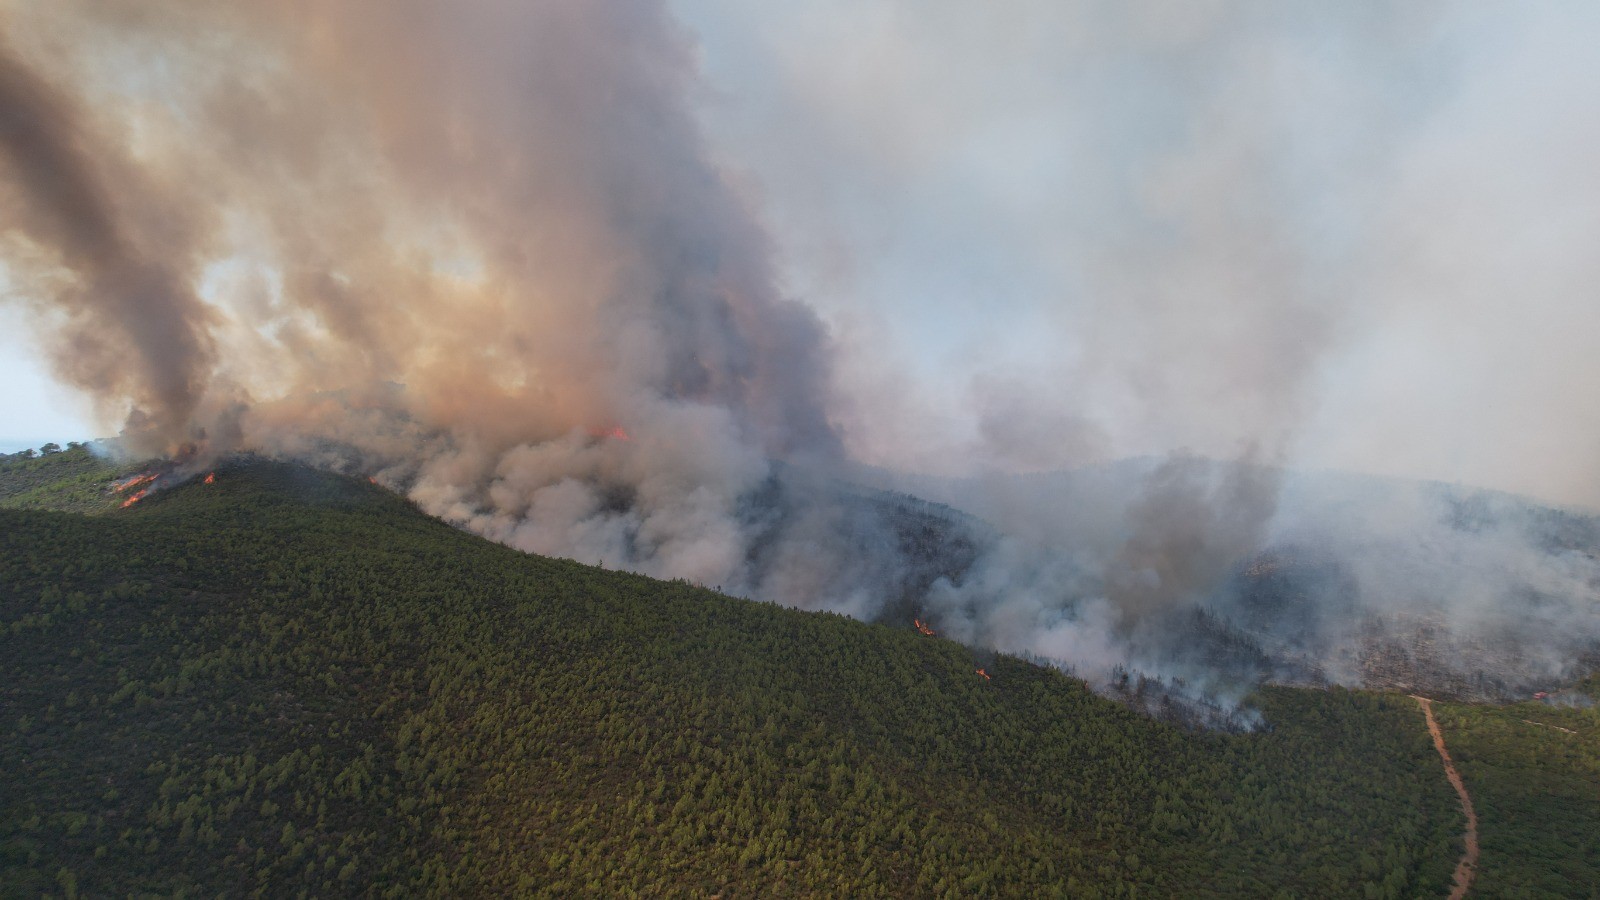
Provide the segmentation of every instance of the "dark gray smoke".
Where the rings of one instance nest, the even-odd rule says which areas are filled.
[[[1278,470],[1249,464],[1224,469],[1218,479],[1214,468],[1192,458],[1177,457],[1161,465],[1147,480],[1129,509],[1128,524],[1131,534],[1109,566],[1106,593],[1130,630],[1155,616],[1204,598],[1243,558],[1260,549],[1277,500]]]

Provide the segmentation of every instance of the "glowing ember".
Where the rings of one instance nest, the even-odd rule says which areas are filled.
[[[126,499],[119,508],[126,508],[136,503],[145,497],[149,492],[148,488],[139,491]]]
[[[922,634],[928,636],[935,636],[936,632],[930,627],[919,619],[913,618],[914,627]]]
[[[215,473],[213,472],[208,474],[204,480],[204,484],[213,484],[215,480]]]
[[[370,484],[377,485],[378,483],[375,477],[369,476],[368,480]]]
[[[982,668],[976,669],[976,674],[980,675],[986,680],[991,680],[989,674]]]

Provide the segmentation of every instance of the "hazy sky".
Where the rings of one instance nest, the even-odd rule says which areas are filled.
[[[1040,468],[1183,447],[1225,457],[1250,444],[1269,459],[1484,484],[1600,506],[1600,257],[1592,249],[1600,232],[1600,67],[1600,9],[1591,4],[1353,3],[805,3],[775,12],[725,0],[684,0],[678,6],[701,34],[710,89],[705,115],[731,165],[746,170],[782,246],[791,288],[821,310],[842,340],[840,417],[857,452],[887,464],[923,468]]]
[[[64,443],[70,440],[85,440],[100,436],[82,398],[56,383],[32,342],[26,324],[16,312],[0,305],[0,383],[5,387],[0,393],[0,452],[13,452],[51,442]]]
[[[782,291],[813,308],[828,327],[833,350],[827,409],[851,453],[871,463],[926,471],[1039,470],[1183,448],[1221,457],[1252,450],[1260,458],[1468,482],[1600,506],[1600,166],[1600,9],[1591,4],[1104,2],[821,2],[774,7],[723,0],[679,0],[669,5],[696,46],[702,79],[691,95],[712,155],[769,231]],[[66,439],[114,429],[45,384],[44,365],[12,315],[0,320],[0,440]]]

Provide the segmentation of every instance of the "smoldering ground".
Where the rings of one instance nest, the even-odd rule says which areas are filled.
[[[1424,690],[1477,699],[1525,698],[1593,670],[1600,643],[1600,519],[1584,512],[1551,508],[1515,496],[1444,484],[1333,472],[1289,471],[1257,464],[1182,458],[1132,461],[1065,472],[967,481],[882,475],[882,482],[971,509],[1011,536],[998,559],[981,559],[974,578],[938,585],[932,596],[957,635],[996,642],[1042,658],[1077,661],[1088,677],[1102,677],[1120,667],[1225,693],[1263,680]],[[1236,500],[1240,490],[1271,499],[1270,507],[1253,506]]]
[[[1553,386],[1593,384],[1593,308],[1566,299],[1594,273],[1583,241],[1600,206],[1580,189],[1594,138],[1562,111],[1600,106],[1586,73],[1590,17],[1362,6],[1047,4],[977,23],[953,3],[759,15],[713,3],[263,3],[64,2],[3,5],[0,111],[7,295],[30,310],[61,379],[83,390],[136,451],[213,456],[243,449],[374,475],[441,517],[508,545],[868,618],[930,616],[947,636],[1055,661],[1102,682],[1127,668],[1179,680],[1194,694],[1231,698],[1262,678],[1385,684],[1422,676],[1488,692],[1570,673],[1594,635],[1592,542],[1542,537],[1546,512],[1508,506],[1482,527],[1460,528],[1428,491],[1310,490],[1293,472],[1309,463],[1480,483],[1591,503],[1600,430]],[[1497,224],[1546,222],[1538,246],[1496,244]],[[1500,300],[1511,295],[1542,313],[1523,324]],[[762,99],[762,116],[741,119],[740,97]],[[750,128],[768,114],[796,126]],[[1519,173],[1487,189],[1487,170]],[[1519,138],[1489,139],[1508,120]]]

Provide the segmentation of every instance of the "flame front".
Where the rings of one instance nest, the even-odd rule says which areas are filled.
[[[112,485],[114,493],[122,493],[135,488],[139,488],[137,492],[128,497],[120,504],[119,508],[127,508],[142,499],[149,494],[151,484],[159,477],[160,472],[150,472],[137,475],[119,484]]]
[[[214,483],[215,479],[215,472],[213,472],[208,474],[204,480],[204,483],[208,485]]]
[[[122,483],[113,486],[113,490],[118,493],[123,492],[132,488],[142,486],[154,481],[157,476],[155,473],[145,473],[134,477]]]
[[[991,680],[989,674],[982,668],[976,669],[976,674],[980,675],[986,680]]]
[[[919,619],[913,618],[914,627],[922,634],[928,636],[936,636],[936,632],[928,625]]]

